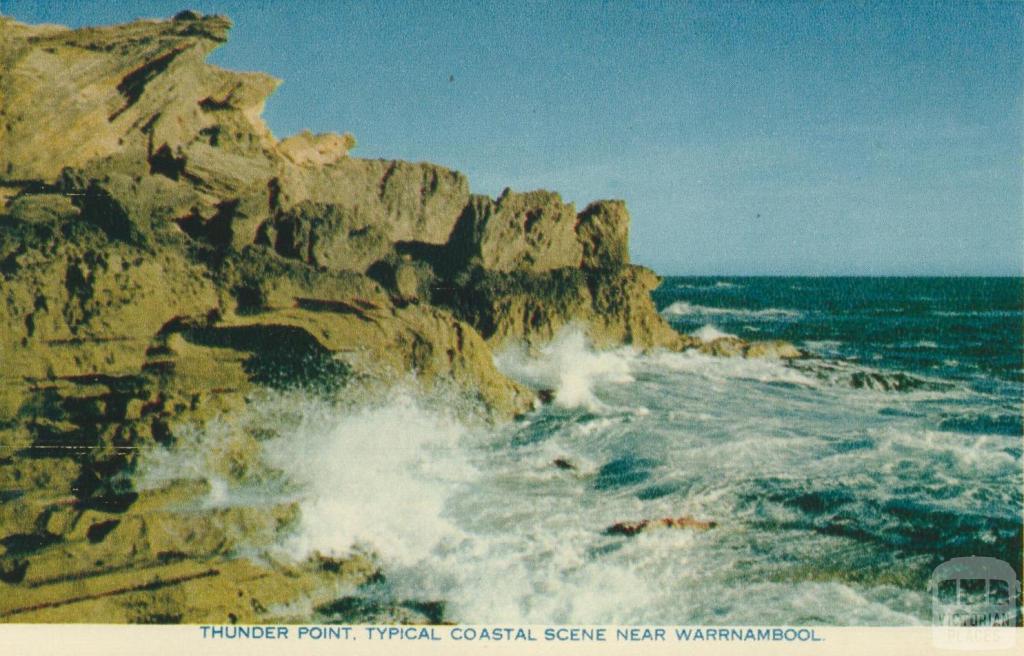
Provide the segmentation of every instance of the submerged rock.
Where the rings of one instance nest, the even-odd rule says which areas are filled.
[[[605,533],[611,535],[621,535],[629,537],[645,532],[662,529],[683,529],[708,530],[716,527],[718,522],[699,520],[686,516],[676,518],[665,518],[616,523],[606,529]]]
[[[850,376],[850,386],[857,389],[868,389],[884,391],[906,391],[926,387],[927,383],[922,379],[900,372],[893,373],[868,371],[855,371]]]
[[[781,340],[747,342],[737,337],[731,336],[724,336],[702,343],[697,347],[700,352],[705,354],[722,357],[743,357],[755,359],[774,359],[789,360],[804,357],[803,353],[791,343]]]
[[[804,357],[804,353],[792,344],[782,340],[772,340],[768,341],[756,341],[751,343],[746,349],[744,355],[748,358],[783,359],[794,359]]]

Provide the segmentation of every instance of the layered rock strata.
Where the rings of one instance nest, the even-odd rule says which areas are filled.
[[[154,489],[140,489],[134,473],[145,449],[176,444],[181,427],[236,413],[258,389],[392,379],[413,371],[419,385],[454,385],[489,409],[494,419],[509,418],[533,408],[537,395],[494,369],[491,350],[509,340],[544,341],[570,322],[584,325],[595,343],[682,349],[697,343],[674,332],[656,313],[649,294],[659,281],[651,271],[628,263],[628,213],[621,201],[600,201],[579,212],[553,192],[504,193],[497,199],[471,195],[465,176],[433,164],[352,158],[352,136],[300,134],[278,141],[259,117],[265,100],[279,82],[266,74],[225,71],[204,61],[228,37],[228,19],[183,12],[170,20],[73,30],[55,26],[31,26],[0,18],[0,621],[257,622],[291,618],[298,599],[314,608],[336,608],[341,592],[380,577],[372,555],[314,556],[299,564],[246,556],[278,541],[295,523],[299,509],[288,502],[269,509],[207,508],[200,503],[209,492],[201,481],[175,480]]]

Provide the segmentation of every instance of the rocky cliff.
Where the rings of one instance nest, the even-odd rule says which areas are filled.
[[[139,453],[156,444],[174,445],[182,426],[232,414],[258,389],[381,381],[414,371],[418,385],[454,385],[482,403],[497,421],[531,410],[537,395],[494,368],[491,350],[507,340],[544,341],[569,322],[585,325],[595,343],[680,349],[694,344],[660,319],[649,297],[659,278],[628,261],[629,214],[621,201],[599,201],[580,211],[551,191],[505,192],[497,199],[471,195],[464,175],[432,164],[356,159],[351,135],[297,135],[277,141],[260,118],[261,107],[279,81],[264,74],[226,71],[205,63],[206,56],[225,40],[231,23],[226,18],[183,12],[171,20],[74,30],[52,26],[27,26],[0,16],[0,448],[0,621],[255,622],[289,616],[281,610],[300,597],[315,604],[338,603],[336,591],[380,576],[371,556],[315,557],[300,563],[242,557],[274,542],[295,520],[299,509],[288,503],[269,509],[196,509],[207,488],[185,479],[142,490],[133,476]],[[418,610],[390,610],[397,619],[432,619]]]

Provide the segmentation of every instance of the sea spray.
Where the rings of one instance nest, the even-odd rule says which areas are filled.
[[[428,395],[414,381],[400,382],[384,392],[353,387],[343,388],[333,397],[298,390],[257,392],[243,411],[212,419],[201,426],[179,425],[173,446],[148,448],[139,458],[137,487],[150,490],[179,479],[205,482],[208,495],[193,502],[203,508],[262,505],[299,501],[301,518],[280,546],[280,554],[301,559],[314,553],[344,555],[357,546],[385,554],[389,563],[414,564],[445,539],[458,533],[441,515],[449,488],[473,477],[460,443],[471,435],[468,427],[482,423],[481,415],[456,411],[472,406],[441,384]]]
[[[340,409],[326,402],[308,402],[298,424],[283,428],[276,437],[264,443],[265,462],[283,472],[299,488],[302,501],[301,525],[287,547],[297,553],[346,553],[354,543],[368,546],[396,565],[415,565],[445,541],[459,538],[457,529],[441,515],[451,488],[473,476],[460,443],[468,436],[466,427],[441,407],[430,408],[409,389],[394,389],[386,400],[354,410]]]
[[[344,402],[286,396],[254,403],[256,425],[273,428],[260,437],[266,469],[280,473],[282,492],[300,500],[303,517],[287,544],[297,558],[310,548],[343,551],[355,540],[379,553],[386,581],[359,592],[383,600],[420,599],[445,601],[445,618],[458,622],[720,624],[916,624],[928,621],[931,603],[925,586],[930,571],[949,553],[980,553],[1019,563],[1020,470],[1019,385],[993,352],[955,347],[962,331],[929,331],[896,315],[877,327],[874,319],[817,324],[813,281],[801,281],[799,290],[771,290],[759,307],[798,307],[803,319],[795,323],[786,317],[714,317],[715,325],[745,337],[743,322],[754,321],[770,335],[801,329],[787,336],[819,353],[796,362],[713,357],[696,352],[639,354],[630,349],[594,350],[578,329],[560,335],[547,347],[510,349],[496,358],[502,371],[538,389],[551,389],[555,400],[518,421],[497,427],[467,420],[445,408],[450,402],[411,389],[372,393]],[[605,533],[616,522],[683,516],[717,522],[712,531],[668,530],[626,538]],[[708,304],[765,291],[768,282],[750,281]],[[240,503],[247,488],[229,480],[219,503]],[[923,386],[852,384],[860,380],[922,380]],[[413,426],[422,439],[388,440],[384,428],[395,434]],[[696,314],[679,325],[691,333],[708,322]],[[323,459],[311,465],[293,454],[310,449]],[[969,366],[989,366],[1005,378],[983,377]],[[957,370],[933,369],[937,365],[955,353]],[[415,445],[402,456],[391,453],[403,445]],[[989,339],[982,326],[971,340]]]
[[[597,351],[592,348],[583,329],[577,326],[571,326],[562,330],[548,343],[540,347],[533,354],[522,344],[511,345],[495,354],[495,363],[502,372],[535,388],[553,390],[555,403],[564,408],[581,407],[596,411],[602,409],[603,405],[594,394],[594,385],[604,382],[622,384],[633,382],[630,372],[630,360],[636,357],[635,350],[624,348],[608,351]]]

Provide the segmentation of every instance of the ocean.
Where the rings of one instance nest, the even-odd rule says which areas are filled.
[[[251,421],[266,434],[263,457],[275,483],[222,481],[188,449],[150,458],[149,479],[204,475],[215,483],[211,506],[299,499],[303,518],[282,553],[345,553],[351,545],[380,557],[385,577],[351,593],[384,603],[442,601],[446,619],[465,623],[799,625],[910,625],[930,623],[932,609],[927,580],[936,566],[955,556],[991,556],[1020,567],[1022,514],[1022,404],[1024,393],[1024,280],[1018,278],[668,278],[653,295],[662,316],[684,334],[790,340],[810,356],[791,363],[678,353],[591,349],[580,329],[568,329],[540,350],[511,347],[495,355],[499,369],[526,383],[554,391],[554,400],[521,420],[497,429],[475,418],[471,405],[451,391],[424,396],[411,381],[382,394],[361,394],[356,388],[332,398],[295,392],[271,394],[253,405]],[[716,523],[710,530],[668,529],[626,536],[606,532],[616,522],[684,516]],[[339,620],[310,609],[309,621]],[[206,448],[216,441],[215,429],[206,429]]]

